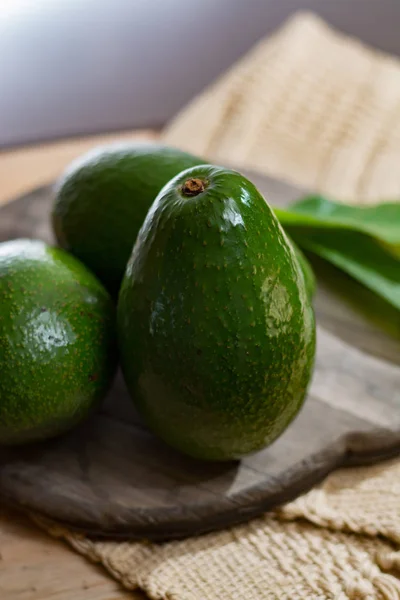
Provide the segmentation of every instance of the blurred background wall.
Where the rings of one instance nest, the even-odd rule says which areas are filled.
[[[248,50],[256,41],[276,28],[292,13],[300,9],[312,10],[340,29],[386,51],[400,55],[400,0],[29,0],[0,0],[0,147],[65,136],[130,128],[160,126],[176,113],[186,102]]]

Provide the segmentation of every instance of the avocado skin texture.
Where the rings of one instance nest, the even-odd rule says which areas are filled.
[[[119,344],[124,375],[133,400],[150,428],[170,445],[196,458],[211,460],[237,459],[267,446],[280,435],[298,412],[303,402],[312,371],[315,351],[315,321],[300,265],[289,241],[271,209],[252,183],[238,173],[204,164],[181,173],[163,188],[150,210],[137,239],[120,292],[117,315]],[[205,191],[194,197],[183,197],[182,186],[190,178],[207,182]]]
[[[0,244],[0,444],[18,444],[52,437],[69,429],[86,417],[103,399],[112,381],[116,366],[115,308],[109,295],[97,279],[80,263],[61,249],[49,247],[41,241],[17,240]]]
[[[56,184],[52,219],[53,229],[59,245],[73,254],[97,275],[113,296],[117,296],[126,266],[139,230],[153,201],[163,186],[173,177],[183,170],[202,163],[202,160],[179,150],[159,145],[147,143],[113,145],[96,149],[72,163]]]
[[[317,283],[315,275],[310,263],[302,251],[292,239],[286,234],[292,245],[293,249],[295,253],[301,269],[304,279],[304,281],[308,295],[311,301],[313,300],[316,292],[317,287]]]

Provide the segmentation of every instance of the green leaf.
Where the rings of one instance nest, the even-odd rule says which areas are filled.
[[[384,248],[371,238],[360,233],[348,231],[321,231],[310,228],[297,227],[289,229],[290,235],[299,246],[318,255],[346,272],[385,299],[396,308],[400,310],[400,261],[394,256],[386,252]]]
[[[342,325],[340,329],[340,335],[349,341],[357,337],[357,343],[361,349],[367,349],[374,354],[387,359],[400,365],[400,311],[381,296],[377,294],[343,270],[312,252],[307,252],[307,256],[315,273],[319,285],[319,289],[314,302],[317,315],[323,326],[329,329],[334,333],[337,326],[337,321],[332,315],[332,301],[335,307],[334,313],[339,312]],[[370,332],[375,344],[373,348],[364,345],[366,341],[363,333],[359,336],[357,332],[363,332],[367,330]]]
[[[375,238],[385,246],[387,250],[395,254],[400,255],[400,203],[383,203],[370,207],[352,206],[331,201],[321,196],[311,196],[293,204],[289,209],[275,209],[275,213],[283,226],[313,227],[327,229],[334,229],[349,230],[366,234]]]

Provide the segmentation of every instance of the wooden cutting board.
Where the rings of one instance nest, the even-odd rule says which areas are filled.
[[[190,459],[169,448],[147,431],[136,414],[120,375],[100,412],[75,430],[54,440],[21,448],[4,448],[0,450],[0,495],[5,502],[58,520],[72,527],[96,534],[160,540],[196,534],[244,521],[307,490],[333,469],[341,465],[367,464],[400,453],[400,318],[396,311],[350,280],[325,264],[316,262],[320,283],[315,304],[319,326],[316,368],[307,401],[299,416],[272,446],[239,462],[211,464]],[[52,242],[48,217],[51,200],[51,188],[38,189],[0,209],[0,241],[20,237],[35,237]],[[250,176],[272,204],[284,206],[305,192],[266,177]]]

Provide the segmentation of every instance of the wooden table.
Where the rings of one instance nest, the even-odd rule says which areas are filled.
[[[144,600],[145,596],[139,593],[126,592],[104,572],[102,568],[89,562],[72,551],[63,543],[55,540],[40,531],[25,518],[0,508],[0,600],[126,600],[131,599]],[[0,152],[0,205],[35,187],[47,183],[55,179],[67,164],[76,157],[96,145],[118,140],[155,138],[155,133],[148,131],[141,131],[97,137],[83,138]]]

